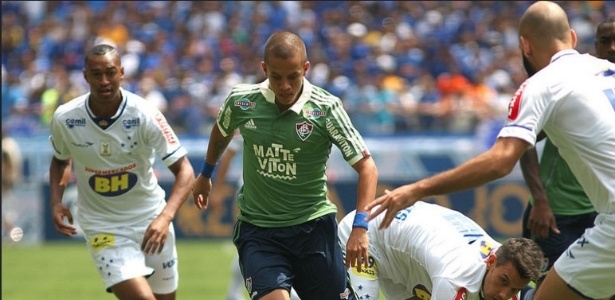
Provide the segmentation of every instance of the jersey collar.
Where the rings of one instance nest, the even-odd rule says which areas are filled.
[[[89,106],[90,97],[88,96],[85,106],[87,112],[89,116],[93,121],[96,124],[100,127],[104,129],[108,128],[108,127],[114,123],[123,112],[126,106],[127,102],[127,95],[124,89],[120,87],[120,90],[122,101],[115,115],[110,118],[100,118],[95,116],[92,112]]]
[[[313,91],[313,86],[305,77],[303,80],[303,89],[301,94],[298,99],[288,110],[294,111],[296,114],[300,114],[305,103],[307,103],[311,96]],[[269,80],[267,79],[259,84],[260,90],[262,94],[265,98],[267,102],[275,104],[275,95],[273,91],[269,87]]]
[[[560,58],[567,55],[578,54],[580,53],[576,50],[572,49],[565,49],[567,50],[562,50],[556,53],[551,59],[550,63],[552,63],[559,59]]]

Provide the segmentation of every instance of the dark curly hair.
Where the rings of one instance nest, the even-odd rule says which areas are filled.
[[[525,238],[510,238],[503,243],[496,252],[496,265],[501,265],[511,261],[521,277],[535,282],[541,277],[544,261],[544,253],[535,241]]]

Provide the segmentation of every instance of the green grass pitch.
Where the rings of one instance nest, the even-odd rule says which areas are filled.
[[[78,242],[52,243],[30,246],[26,245],[2,244],[2,299],[11,300],[54,299],[74,299],[105,300],[116,299],[113,295],[105,292],[103,285],[90,259],[89,254],[84,243]],[[226,240],[200,241],[185,240],[177,242],[180,279],[177,299],[224,299],[231,274],[231,261],[235,254],[235,249],[231,242]]]
[[[81,242],[70,242],[66,243],[49,243],[37,245],[2,244],[2,293],[0,298],[4,300],[30,300],[35,299],[58,300],[72,299],[109,300],[116,299],[113,295],[105,292],[103,285],[91,261],[85,244]],[[230,241],[224,240],[208,240],[204,241],[182,240],[177,243],[179,262],[180,280],[177,298],[186,300],[199,299],[224,300],[231,275],[231,261],[234,257],[236,250]],[[380,299],[387,300],[381,293]],[[245,299],[249,299],[244,291]]]

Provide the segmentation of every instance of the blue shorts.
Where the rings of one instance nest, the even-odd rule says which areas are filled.
[[[238,250],[240,266],[249,295],[254,300],[259,299],[276,289],[285,289],[289,291],[293,287],[302,300],[343,299],[353,300],[357,299],[349,283],[342,253],[338,239],[337,221],[333,212],[302,224],[288,227],[270,228],[259,227],[243,221],[237,221],[234,231],[233,241]]]
[[[557,226],[560,231],[560,234],[556,234],[550,231],[548,237],[543,239],[534,238],[527,227],[531,206],[529,203],[523,215],[523,226],[522,235],[526,238],[533,238],[542,250],[545,256],[548,260],[548,270],[552,267],[554,263],[567,248],[574,243],[578,238],[582,236],[586,229],[594,226],[594,221],[597,215],[595,212],[578,215],[555,215],[556,223]]]

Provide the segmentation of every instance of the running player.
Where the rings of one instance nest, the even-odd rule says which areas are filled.
[[[61,200],[73,165],[77,180],[78,197],[76,218],[83,231],[91,256],[108,292],[112,292],[118,299],[147,299],[170,300],[175,299],[178,282],[178,265],[174,230],[172,221],[178,209],[187,200],[194,178],[193,168],[186,157],[186,151],[160,111],[142,98],[120,87],[124,72],[117,48],[100,43],[89,50],[85,58],[84,77],[90,87],[90,92],[74,99],[58,107],[53,116],[50,140],[54,151],[50,166],[51,211],[54,224],[58,232],[67,236],[76,234],[71,211]],[[165,192],[158,184],[152,168],[156,154],[175,176],[175,183],[165,202]]]
[[[238,251],[242,272],[251,298],[264,300],[289,299],[289,291],[292,286],[302,300],[339,299],[356,299],[349,284],[337,233],[336,206],[327,198],[326,165],[333,145],[337,146],[345,159],[358,173],[357,207],[360,212],[347,244],[347,252],[350,257],[367,259],[367,227],[365,206],[374,199],[378,175],[376,166],[359,132],[355,129],[343,107],[341,100],[323,89],[311,84],[304,77],[310,67],[304,42],[294,33],[283,31],[270,36],[264,47],[264,59],[260,66],[268,79],[259,84],[242,84],[234,86],[221,109],[211,134],[204,164],[194,186],[193,196],[198,209],[207,208],[207,198],[211,189],[211,176],[215,165],[231,140],[234,131],[238,128],[244,140],[243,165],[244,184],[239,192],[237,201],[239,212],[233,239]]]

